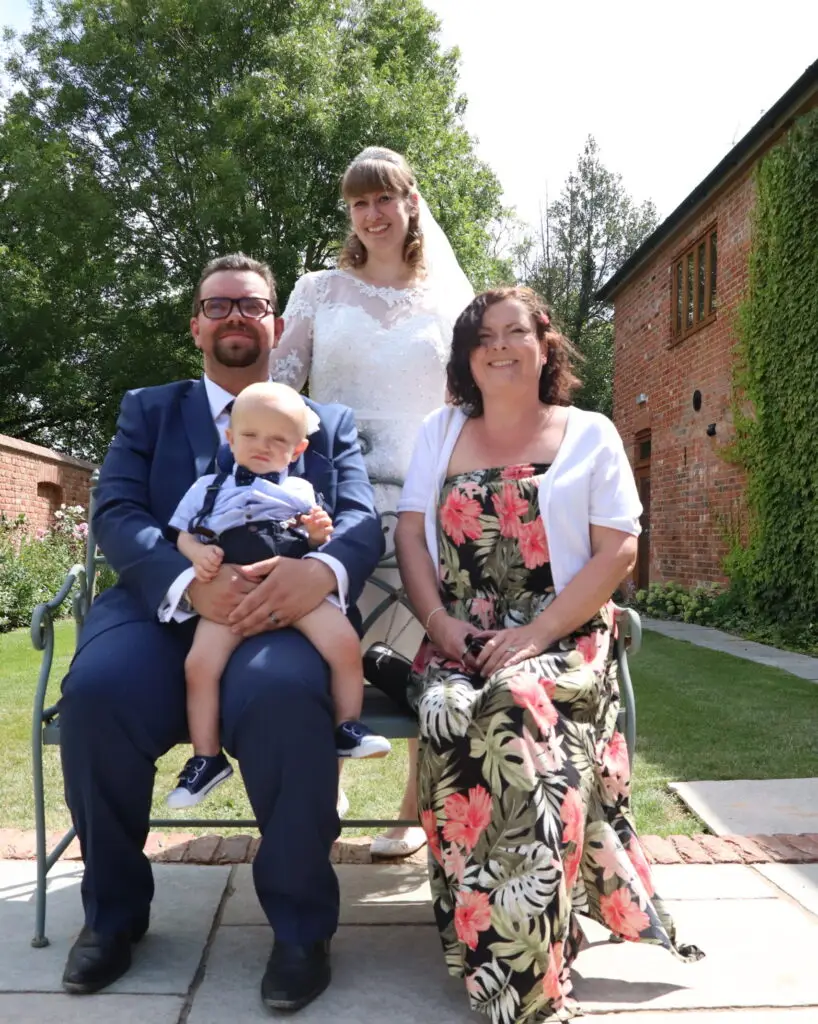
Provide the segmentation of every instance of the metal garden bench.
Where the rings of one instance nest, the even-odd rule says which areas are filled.
[[[69,829],[51,851],[47,851],[43,757],[44,746],[60,746],[59,705],[46,703],[55,647],[54,625],[58,612],[69,598],[78,635],[95,594],[96,575],[106,559],[97,550],[92,526],[96,472],[93,476],[85,563],[72,566],[58,593],[50,600],[37,606],[32,614],[31,637],[34,648],[43,653],[34,700],[32,724],[32,768],[35,818],[37,879],[36,883],[35,930],[31,945],[39,949],[50,943],[45,934],[46,888],[48,873],[75,837],[75,829]],[[636,724],[634,695],[628,665],[628,654],[635,655],[641,644],[641,621],[633,609],[617,608],[617,656],[622,704],[618,726],[625,736],[631,761],[633,757]],[[362,718],[374,731],[391,739],[417,737],[417,721],[409,712],[402,709],[391,699],[372,686],[366,686]],[[257,828],[255,819],[187,818],[157,818],[150,821],[150,827]],[[399,602],[411,611],[404,590],[374,576],[370,581],[385,594],[363,623],[364,634]],[[344,820],[341,827],[378,829],[402,825],[416,825],[417,821],[372,819]],[[397,569],[395,552],[392,546],[379,562],[379,569]],[[386,512],[382,518],[396,518],[396,513]]]

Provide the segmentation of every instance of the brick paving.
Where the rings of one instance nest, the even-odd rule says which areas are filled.
[[[666,837],[644,835],[641,840],[647,859],[654,864],[699,864],[818,863],[818,834],[797,834],[716,837],[700,833],[692,836],[674,835]],[[183,832],[151,832],[144,849],[151,860],[164,863],[219,864],[251,863],[258,848],[258,836],[244,835],[219,836],[215,834],[198,836]],[[29,860],[35,857],[34,831],[0,829],[0,858]],[[339,839],[333,846],[332,862],[346,864],[364,864],[373,862],[370,850],[371,839],[365,836]],[[408,858],[400,858],[403,863],[425,863],[427,852],[423,849]],[[74,841],[63,856],[65,860],[80,860],[78,844]],[[61,833],[48,833],[48,849],[52,848],[61,837]]]

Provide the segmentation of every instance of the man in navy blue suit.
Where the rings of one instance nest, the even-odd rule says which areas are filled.
[[[85,924],[68,957],[62,984],[71,993],[88,993],[103,989],[131,967],[131,947],[147,930],[154,888],[150,864],[144,854],[157,758],[186,738],[184,659],[192,639],[196,613],[233,626],[244,638],[223,676],[221,697],[223,745],[237,759],[262,837],[252,870],[257,894],[276,936],[260,991],[268,1008],[298,1010],[330,983],[329,942],[338,924],[339,892],[329,857],[339,826],[336,810],[337,768],[327,665],[305,638],[290,626],[333,592],[355,620],[354,603],[383,551],[383,538],[350,409],[310,403],[322,423],[291,472],[309,479],[334,521],[334,533],[327,547],[303,559],[274,558],[263,564],[266,576],[258,583],[234,566],[222,566],[214,582],[196,582],[190,563],[177,549],[167,522],[181,497],[197,477],[211,470],[228,421],[230,401],[248,384],[268,379],[269,356],[284,326],[276,314],[275,282],[268,266],[239,254],[212,261],[203,272],[195,293],[191,332],[204,360],[204,378],[127,392],[123,400],[116,433],[101,470],[93,527],[102,550],[120,578],[92,604],[61,694],[61,748],[66,797],[79,837],[85,868],[82,889]]]

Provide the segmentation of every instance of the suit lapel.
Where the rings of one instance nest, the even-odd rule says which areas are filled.
[[[188,391],[182,404],[182,415],[187,435],[193,452],[197,477],[211,471],[213,463],[219,444],[219,436],[211,412],[204,381],[199,379]]]

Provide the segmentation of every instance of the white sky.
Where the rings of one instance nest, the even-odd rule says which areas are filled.
[[[478,152],[498,174],[505,192],[504,202],[534,223],[546,194],[555,199],[588,134],[596,136],[606,166],[621,173],[626,187],[636,200],[654,199],[661,219],[670,213],[818,56],[818,4],[813,0],[675,0],[620,0],[619,4],[590,0],[424,0],[442,21],[442,43],[462,50],[461,89],[469,99],[465,123],[478,141]],[[29,22],[28,0],[0,0],[0,24],[25,29]]]

